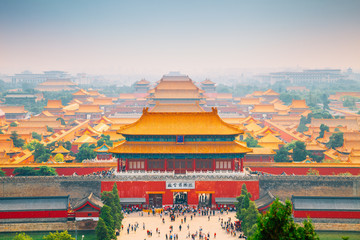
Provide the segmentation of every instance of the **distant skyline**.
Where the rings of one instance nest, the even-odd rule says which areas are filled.
[[[180,71],[186,74],[197,74],[235,72],[242,70],[298,68],[337,68],[344,69],[351,67],[356,71],[360,71],[360,0],[305,0],[301,1],[289,0],[260,1],[236,0],[217,1],[205,0],[156,0],[130,1],[108,0],[104,1],[82,0],[0,0],[0,73],[7,74],[19,73],[26,70],[38,73],[49,70],[63,70],[73,74],[83,72],[91,74],[165,74],[171,71]]]

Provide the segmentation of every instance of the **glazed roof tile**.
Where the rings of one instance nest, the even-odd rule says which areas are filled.
[[[237,135],[242,133],[242,130],[235,126],[226,123],[218,116],[216,108],[211,112],[183,113],[158,113],[150,112],[146,109],[144,109],[143,114],[139,120],[132,124],[124,126],[118,130],[118,133],[125,135]]]

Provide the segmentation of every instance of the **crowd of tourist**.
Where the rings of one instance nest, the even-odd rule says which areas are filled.
[[[218,217],[218,220],[221,227],[227,234],[233,237],[237,237],[244,239],[248,239],[238,230],[240,230],[229,217],[225,222],[223,216],[228,215],[228,210],[216,211],[207,207],[191,207],[184,205],[177,205],[173,206],[169,206],[159,211],[155,211],[154,208],[148,211],[147,215],[160,216],[162,224],[170,224],[168,229],[163,236],[165,240],[179,240],[179,233],[186,231],[186,239],[193,240],[207,240],[216,239],[217,235],[215,231],[213,232],[205,232],[201,226],[196,229],[191,228],[191,222],[194,218],[199,217],[207,216],[206,220],[210,221],[210,219],[214,217]],[[140,224],[136,223],[134,224],[129,224],[126,229],[127,234],[134,232],[135,234]],[[153,237],[153,229],[147,229],[144,222],[142,225],[144,231],[146,231],[146,237]],[[157,226],[155,233],[160,238],[160,226]],[[143,216],[145,214],[143,212],[139,212],[139,216]],[[178,220],[176,224],[175,223],[176,218]]]

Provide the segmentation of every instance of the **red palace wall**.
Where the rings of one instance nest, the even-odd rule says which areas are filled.
[[[306,210],[298,211],[300,210],[295,210],[293,213],[295,218],[307,218],[308,216],[312,218],[331,218],[350,219],[360,219],[360,212],[358,211],[314,211]]]
[[[67,210],[62,210],[58,211],[26,211],[6,212],[0,212],[0,219],[13,219],[32,218],[67,218],[68,216]]]
[[[241,192],[241,186],[245,183],[249,192],[250,192],[252,196],[251,200],[259,199],[259,181],[195,181],[195,189],[183,190],[174,190],[166,189],[166,181],[118,181],[117,184],[120,198],[146,198],[146,204],[149,204],[149,194],[163,194],[163,205],[173,205],[173,192],[179,192],[188,191],[188,205],[198,205],[198,194],[203,193],[212,193],[212,204],[215,205],[215,198],[222,198],[226,197],[233,198],[240,196]],[[107,182],[103,181],[101,185],[101,191],[111,191],[115,182]]]

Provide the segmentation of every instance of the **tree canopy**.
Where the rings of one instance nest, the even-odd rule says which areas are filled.
[[[339,147],[343,146],[344,140],[343,136],[343,132],[337,132],[333,133],[330,137],[329,142],[325,145],[327,145],[327,147],[335,149]]]
[[[289,155],[289,153],[286,147],[284,146],[282,146],[276,153],[276,155],[274,157],[274,161],[277,162],[290,162]]]
[[[10,140],[11,138],[15,147],[22,147],[24,146],[25,140],[20,138],[16,131],[14,131],[11,133]]]
[[[295,143],[295,147],[293,149],[293,161],[296,162],[300,162],[306,159],[307,154],[306,147],[305,143],[300,141],[296,141]]]
[[[27,167],[22,167],[16,168],[13,172],[14,175],[19,176],[52,176],[57,175],[57,173],[55,169],[51,167],[45,166],[41,166],[37,171],[35,168],[29,167],[25,166]]]
[[[6,176],[6,174],[1,168],[0,171],[0,177]]]
[[[303,227],[295,223],[292,217],[292,203],[288,200],[283,204],[277,198],[272,204],[269,210],[264,214],[259,216],[257,223],[257,228],[254,235],[249,239],[254,240],[267,240],[271,239],[284,240],[292,239],[297,240],[319,240],[318,236],[315,232],[314,227],[310,219],[308,219],[303,222]]]
[[[113,191],[103,191],[101,194],[101,198],[105,205],[109,206],[111,208],[111,212],[114,222],[114,229],[120,229],[122,220],[123,220],[122,208],[120,204],[120,200],[118,192],[116,183],[114,183],[112,190]]]
[[[248,236],[252,235],[255,232],[256,228],[257,217],[259,216],[259,213],[256,207],[254,202],[250,200],[251,196],[252,195],[248,192],[245,184],[242,185],[241,195],[237,198],[237,202],[235,203],[236,209],[236,217],[240,222],[241,220],[241,227],[243,232]]]
[[[79,151],[76,155],[76,159],[81,162],[82,161],[86,159],[94,159],[96,156],[96,152],[94,152],[95,146],[96,145],[92,145],[90,146],[86,143],[80,147]]]
[[[245,140],[244,139],[245,143],[246,141],[247,147],[262,147],[258,145],[258,142],[251,134],[247,133],[247,136]]]
[[[99,219],[99,220],[95,229],[96,235],[96,239],[99,240],[111,240],[111,238],[109,234],[108,229],[104,221],[100,216]]]
[[[24,233],[18,233],[18,235],[17,233],[13,239],[14,240],[32,240],[32,238]]]
[[[58,232],[52,233],[50,231],[50,233],[42,238],[45,240],[74,240],[76,239],[72,237],[67,231],[60,232],[56,231]]]
[[[315,139],[323,138],[325,133],[325,132],[329,132],[329,127],[327,125],[323,124],[321,124],[320,127],[320,131],[319,136]]]

